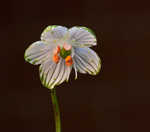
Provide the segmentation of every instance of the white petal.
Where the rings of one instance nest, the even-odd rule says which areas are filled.
[[[64,61],[61,57],[59,61],[57,64],[55,63],[50,59],[41,64],[40,69],[40,77],[43,85],[48,88],[51,89],[55,87],[55,86],[60,84],[65,81],[68,77],[70,72],[70,69],[67,67],[66,66]]]
[[[69,79],[69,78],[71,71],[72,67],[70,65],[69,67],[65,65],[65,62],[62,58],[61,69],[61,70],[58,76],[54,82],[53,83],[51,87],[52,88],[54,88],[55,85],[59,85],[60,84],[66,80],[67,82]]]
[[[67,74],[66,82],[67,81],[68,83],[69,78],[72,68],[72,66],[66,66]]]
[[[84,59],[83,61],[83,58],[80,58],[82,57],[76,54],[76,57],[75,55],[77,63],[81,68],[82,69],[86,72],[89,72],[87,73],[92,74],[92,72],[95,72],[91,70],[91,67],[89,63],[88,65],[87,61],[86,63]]]
[[[64,60],[62,58],[61,61],[61,67],[60,72],[58,76],[52,85],[53,88],[55,85],[61,84],[60,83],[61,79],[62,80],[65,70],[64,64]]]
[[[53,89],[55,85],[53,85],[56,81],[60,74],[62,69],[62,60],[61,58],[57,65],[54,72],[53,73],[48,83],[48,87],[52,89],[52,87]]]
[[[53,25],[54,26],[49,26],[45,29],[41,35],[41,40],[49,42],[54,42],[63,38],[66,34],[68,29],[66,27]]]
[[[96,38],[92,31],[89,29],[85,27],[71,27],[73,28],[69,29],[70,38],[69,38],[71,42],[72,46],[79,47],[90,47],[96,45]]]
[[[53,73],[55,68],[56,68],[56,63],[54,63],[51,59],[47,59],[45,62],[40,65],[39,69],[40,73],[40,78],[42,83],[46,88],[48,86],[49,78],[51,77]]]
[[[62,78],[59,83],[60,84],[66,80],[67,80],[68,74],[68,70],[69,70],[65,63],[65,61],[63,59],[64,71]]]
[[[73,61],[76,65],[77,72],[78,71],[81,73],[85,74],[86,72],[82,67],[80,63],[78,61],[76,57],[74,57]]]
[[[45,44],[45,43],[41,41],[36,41],[38,42],[35,42],[29,46],[25,52],[24,57],[26,61],[32,64],[36,65],[40,64],[46,60],[47,58],[51,56],[51,51],[53,50],[54,46],[55,45]]]
[[[92,49],[88,48],[75,48],[75,51],[74,60],[76,63],[76,67],[79,72],[84,73],[88,73],[94,75],[95,75],[100,71],[101,65],[100,59],[96,53],[96,51],[95,53]]]
[[[77,70],[76,63],[73,59],[73,67],[75,71],[75,79],[77,79]]]

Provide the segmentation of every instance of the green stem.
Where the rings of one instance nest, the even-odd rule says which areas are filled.
[[[56,132],[61,132],[61,124],[60,115],[59,106],[56,94],[56,92],[55,87],[52,91],[51,89],[51,96],[53,108],[54,115],[55,121]]]

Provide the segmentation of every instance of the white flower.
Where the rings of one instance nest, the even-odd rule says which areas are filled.
[[[39,70],[40,72],[40,78],[44,86],[50,89],[54,88],[54,86],[58,85],[64,82],[65,80],[68,81],[72,68],[74,68],[75,72],[75,78],[77,78],[77,72],[84,73],[88,73],[92,75],[96,75],[99,71],[101,66],[100,61],[100,59],[96,53],[91,49],[89,47],[95,46],[97,44],[95,35],[91,32],[91,30],[85,27],[73,27],[69,29],[65,27],[61,26],[57,26],[53,25],[54,26],[49,26],[45,29],[41,35],[41,40],[33,43],[28,48],[25,52],[25,60],[30,63],[36,65],[40,64]]]

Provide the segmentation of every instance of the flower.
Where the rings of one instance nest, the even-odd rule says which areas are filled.
[[[34,65],[40,65],[39,69],[41,82],[46,87],[52,90],[55,86],[60,84],[64,82],[65,80],[68,81],[72,68],[74,68],[75,72],[75,79],[77,79],[77,72],[84,73],[88,73],[92,75],[96,75],[100,70],[101,66],[100,58],[98,56],[90,47],[94,46],[97,44],[95,36],[91,30],[85,27],[77,26],[67,29],[66,27],[53,25],[52,26],[48,26],[43,32],[41,35],[41,40],[35,42],[29,46],[25,52],[24,56],[26,61]]]

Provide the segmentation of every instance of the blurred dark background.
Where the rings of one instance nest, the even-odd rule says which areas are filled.
[[[88,27],[94,30],[98,40],[98,46],[92,48],[99,54],[102,60],[102,69],[99,75],[95,76],[85,75],[80,74],[76,81],[72,73],[69,83],[64,83],[57,87],[57,94],[60,102],[60,106],[62,114],[62,132],[133,132],[150,131],[149,122],[150,124],[150,79],[149,75],[150,39],[150,10],[148,1],[125,0],[121,1],[117,0],[101,0],[97,1],[93,0],[76,0],[72,1],[44,0],[39,1],[37,0],[13,0],[9,1],[7,0],[0,3],[0,32],[1,48],[0,52],[1,58],[1,64],[0,107],[0,131],[7,132],[13,131],[18,132],[54,132],[55,130],[50,95],[50,91],[42,86],[39,77],[38,66],[34,66],[24,61],[24,51],[30,44],[40,39],[40,35],[44,28],[49,25],[63,25],[69,27],[80,25]]]

